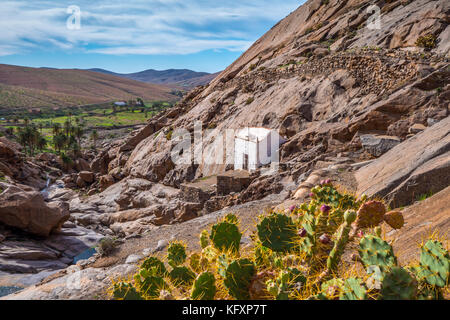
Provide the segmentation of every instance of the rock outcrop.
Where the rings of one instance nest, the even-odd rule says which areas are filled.
[[[392,149],[369,165],[362,168],[355,174],[358,185],[358,193],[374,197],[386,198],[394,207],[409,205],[422,195],[438,192],[450,185],[450,117],[447,118],[418,134]]]
[[[18,228],[33,234],[46,237],[53,231],[59,230],[64,222],[69,219],[68,203],[46,203],[42,194],[29,187],[21,185],[16,185],[0,182],[0,222],[8,226]]]

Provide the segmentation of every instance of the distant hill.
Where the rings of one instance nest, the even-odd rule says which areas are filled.
[[[124,74],[116,73],[102,69],[95,68],[88,71],[91,71],[125,78],[149,83],[160,84],[179,87],[186,89],[191,89],[197,86],[209,84],[219,73],[212,74],[204,72],[197,72],[186,69],[172,69],[159,71],[151,69],[136,73]]]
[[[0,64],[0,108],[43,107],[63,107],[106,102],[114,100],[127,100],[139,97],[145,100],[174,101],[180,99],[173,93],[174,89],[163,85],[145,83],[108,74],[83,70],[67,69],[32,68]]]

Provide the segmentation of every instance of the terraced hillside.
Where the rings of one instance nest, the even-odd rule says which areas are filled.
[[[42,68],[33,68],[5,65],[0,65],[0,109],[52,107],[63,107],[79,105],[101,103],[116,100],[126,100],[140,98],[147,101],[151,100],[166,101],[175,101],[179,98],[172,93],[172,89],[166,86],[146,83],[95,72],[70,69],[66,70]]]

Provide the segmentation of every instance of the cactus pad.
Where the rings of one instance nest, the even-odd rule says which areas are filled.
[[[169,274],[170,279],[172,283],[176,286],[181,286],[192,285],[192,284],[196,277],[196,275],[193,271],[186,267],[182,266],[183,267],[175,267]]]
[[[402,213],[398,211],[393,211],[386,213],[383,218],[384,220],[391,228],[396,229],[400,229],[403,227],[404,223],[404,218]]]
[[[418,287],[417,281],[404,269],[399,267],[394,267],[386,274],[382,283],[382,288],[380,293],[383,300],[411,300],[416,298]]]
[[[183,264],[186,260],[187,257],[186,252],[186,246],[179,242],[171,242],[168,248],[168,257],[167,255],[169,265],[175,268],[176,267]]]
[[[261,222],[257,225],[258,235],[261,242],[263,246],[267,247],[277,252],[283,252],[288,251],[294,248],[298,237],[296,227],[291,217],[283,214],[274,213],[267,217],[263,218]]]
[[[389,268],[393,267],[397,265],[397,259],[394,254],[392,246],[388,243],[380,238],[372,235],[368,235],[361,239],[358,252],[363,263],[367,270],[371,266],[378,266],[382,272]]]
[[[367,297],[367,291],[365,287],[361,282],[359,279],[353,278],[348,278],[350,279],[346,279],[344,284],[340,298],[340,300],[365,300]]]
[[[239,248],[242,235],[239,230],[236,224],[224,221],[220,223],[216,224],[212,227],[210,238],[215,248],[221,251],[235,251],[235,252],[239,251]]]
[[[201,247],[203,249],[209,246],[209,234],[207,230],[203,230],[200,234],[199,238]]]
[[[380,201],[370,201],[363,204],[359,209],[357,215],[356,224],[358,228],[376,227],[381,223],[386,212],[386,208],[384,204]]]
[[[246,300],[250,299],[249,288],[254,275],[255,275],[256,271],[254,264],[250,260],[246,259],[238,259],[229,264],[226,270],[226,275],[224,279],[224,284],[227,288],[231,296],[238,300]]]
[[[135,284],[137,288],[142,295],[147,296],[153,299],[158,298],[161,290],[167,286],[163,278],[156,275],[152,273],[153,269],[150,271],[146,269],[141,269],[139,273],[135,275],[134,280],[135,280]]]
[[[141,268],[142,269],[150,270],[154,269],[153,273],[158,276],[163,277],[167,272],[166,268],[163,262],[157,258],[155,257],[149,257],[142,263]]]
[[[429,240],[422,246],[421,251],[420,263],[421,267],[418,273],[418,278],[424,278],[427,283],[431,285],[440,287],[444,287],[448,284],[449,280],[450,264],[450,257],[448,252],[443,246],[440,242],[433,240]]]
[[[210,272],[204,272],[198,276],[195,281],[192,288],[191,297],[194,300],[213,300],[216,292],[215,280],[214,275]]]
[[[115,283],[113,287],[113,295],[114,299],[121,300],[143,300],[142,296],[141,296],[131,284],[124,282],[118,282],[120,283]]]

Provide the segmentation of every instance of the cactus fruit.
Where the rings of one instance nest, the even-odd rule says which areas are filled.
[[[417,282],[405,269],[398,267],[393,267],[384,277],[382,284],[382,288],[380,294],[381,299],[386,300],[410,300],[415,299],[418,290],[418,286]]]
[[[443,287],[447,286],[449,282],[450,264],[450,257],[448,252],[439,241],[433,240],[429,240],[421,247],[420,266],[420,270],[418,273],[418,277],[424,279],[429,284],[433,286]]]
[[[344,218],[345,222],[341,227],[338,233],[337,240],[327,260],[327,266],[330,271],[336,272],[342,256],[344,252],[346,246],[349,240],[349,234],[351,230],[351,225],[356,219],[356,212],[353,210],[349,210],[344,213]]]
[[[324,233],[326,234],[322,234],[319,238],[320,243],[325,244],[325,245],[330,244],[331,240],[331,238],[328,234]]]
[[[362,228],[375,227],[379,225],[383,220],[383,218],[386,212],[386,207],[382,202],[378,201],[370,201],[363,204],[359,209],[357,215],[356,224],[358,228]]]
[[[163,277],[167,272],[166,268],[163,262],[157,258],[155,257],[149,257],[143,263],[142,262],[141,269],[145,269],[149,271],[154,269],[153,273],[158,276]]]
[[[249,290],[252,279],[256,272],[255,264],[248,259],[238,259],[229,264],[226,270],[226,275],[224,279],[224,284],[228,291],[231,296],[238,300],[248,300],[250,297]]]
[[[121,300],[143,300],[142,296],[141,296],[131,284],[124,282],[119,282],[114,284],[113,289],[113,295],[114,299]]]
[[[274,213],[264,218],[263,218],[257,226],[258,234],[260,240],[263,246],[267,247],[276,252],[285,252],[290,250],[294,248],[298,237],[296,227],[291,217],[286,215],[277,213]]]
[[[183,244],[179,242],[171,242],[168,248],[168,264],[174,268],[181,265],[185,262],[187,257],[186,252],[186,246]]]
[[[211,232],[210,238],[215,248],[221,251],[231,251],[238,252],[242,235],[239,230],[236,224],[224,221],[214,225]]]
[[[386,213],[383,218],[384,220],[391,228],[396,229],[401,229],[404,225],[404,218],[401,212],[397,211],[391,211],[387,213]]]
[[[361,282],[359,279],[353,278],[348,278],[350,279],[346,279],[344,284],[340,298],[340,300],[365,300],[367,297],[367,291],[365,287]]]
[[[204,249],[208,246],[209,246],[209,234],[207,230],[203,230],[200,234],[199,238],[200,242],[201,248]]]
[[[373,235],[368,235],[361,239],[358,252],[363,263],[367,271],[370,266],[378,266],[382,272],[397,265],[397,259],[395,256],[391,245],[385,241],[380,238]]]
[[[307,232],[305,228],[300,228],[298,232],[299,237],[303,238],[307,236],[308,233]]]
[[[135,275],[134,280],[135,280],[135,284],[140,293],[153,299],[158,298],[161,290],[167,286],[163,278],[154,274],[153,271],[156,269],[154,268],[150,271],[147,269],[141,269],[139,273]]]
[[[174,267],[172,271],[169,273],[169,277],[174,286],[182,286],[191,285],[195,279],[196,275],[193,271],[188,268],[184,266],[179,267],[178,265],[178,267]]]
[[[214,275],[210,272],[204,272],[198,276],[195,281],[192,288],[191,295],[192,300],[213,300],[217,290],[215,284],[215,280]]]

